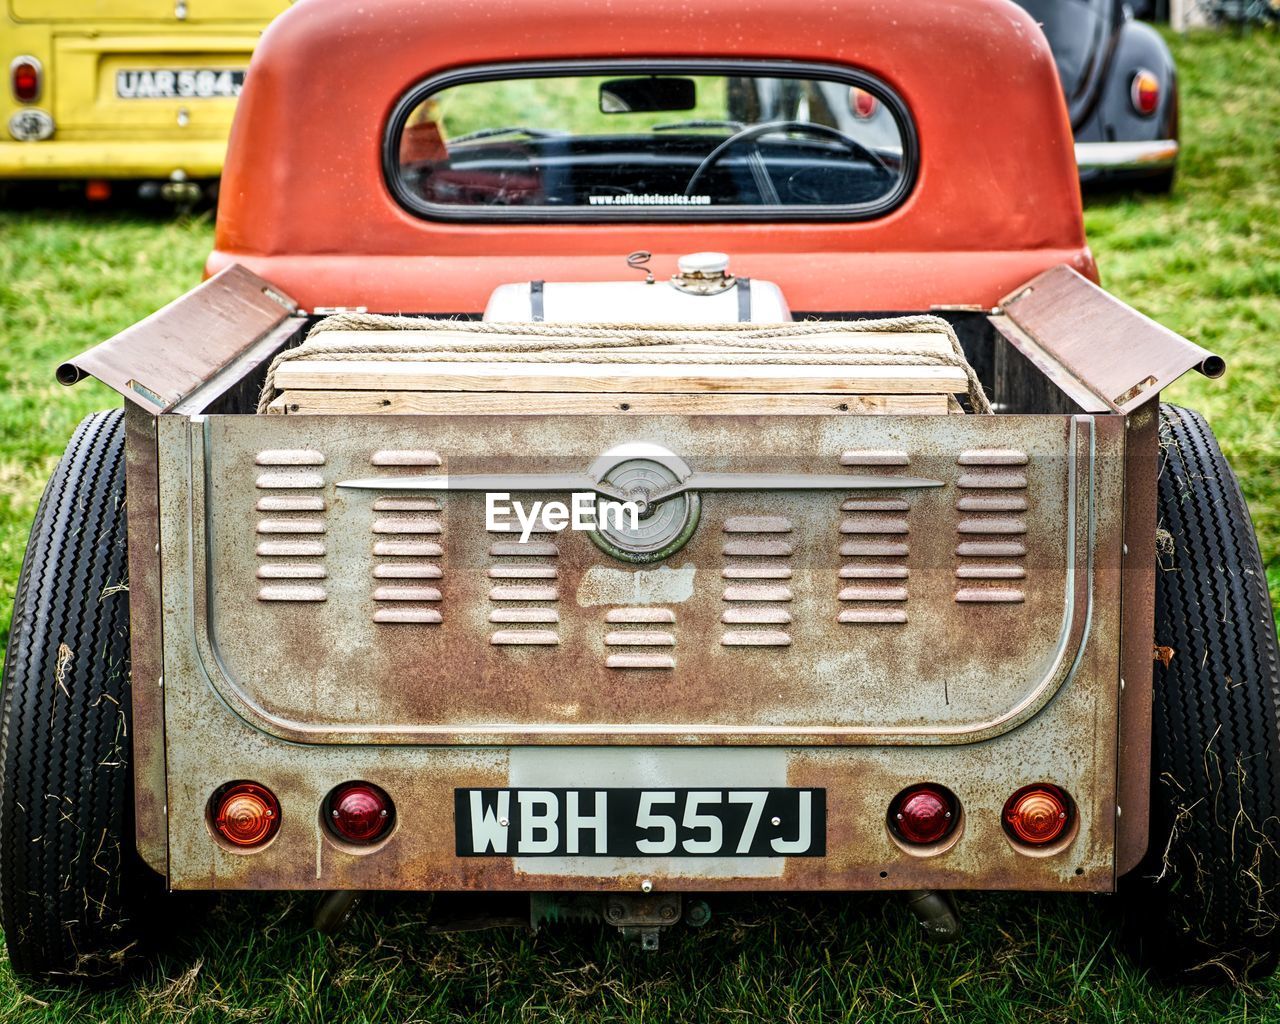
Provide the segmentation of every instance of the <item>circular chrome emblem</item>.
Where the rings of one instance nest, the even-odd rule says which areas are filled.
[[[597,482],[607,484],[622,495],[622,500],[635,506],[634,527],[628,506],[607,498],[598,498],[596,505],[596,528],[590,535],[598,547],[615,558],[635,563],[657,562],[679,550],[693,534],[699,520],[700,500],[695,492],[680,493],[656,502],[651,499],[688,478],[690,470],[686,463],[667,450],[656,445],[628,444],[611,450],[599,458],[589,473]]]

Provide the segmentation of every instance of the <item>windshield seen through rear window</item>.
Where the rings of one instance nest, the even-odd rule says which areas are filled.
[[[915,155],[903,105],[879,83],[853,73],[793,76],[734,68],[732,72],[635,70],[622,65],[611,73],[523,73],[428,83],[408,96],[393,119],[386,158],[394,191],[405,205],[426,215],[515,218],[573,214],[577,219],[658,218],[793,213],[855,218],[883,213],[905,194]]]

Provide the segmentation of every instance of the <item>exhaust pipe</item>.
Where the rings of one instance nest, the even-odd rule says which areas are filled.
[[[932,944],[943,944],[954,941],[960,937],[961,927],[955,907],[949,895],[938,890],[912,890],[904,893],[908,906],[925,932],[926,937]]]
[[[338,890],[324,893],[316,905],[313,917],[313,926],[320,933],[331,936],[337,934],[345,924],[359,899],[360,892],[353,890]]]

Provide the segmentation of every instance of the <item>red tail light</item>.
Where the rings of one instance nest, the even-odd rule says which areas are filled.
[[[217,834],[235,847],[248,848],[263,845],[275,835],[279,828],[281,816],[279,802],[271,791],[253,782],[234,782],[223,787],[215,793],[211,801],[211,819]]]
[[[851,111],[857,119],[866,120],[874,116],[879,107],[879,101],[874,95],[866,90],[856,87],[851,87],[849,101]]]
[[[332,830],[339,838],[352,843],[367,844],[375,842],[387,834],[394,820],[394,806],[386,792],[377,786],[363,782],[350,782],[336,787],[325,801],[325,818]]]
[[[1045,783],[1022,787],[1012,795],[1006,803],[1002,815],[1005,828],[1011,838],[1031,846],[1044,846],[1052,843],[1066,834],[1071,824],[1073,812],[1070,797],[1059,787]]]
[[[1148,116],[1154,114],[1158,107],[1160,98],[1160,81],[1154,73],[1145,69],[1140,69],[1134,74],[1131,84],[1130,100],[1134,110],[1141,115]]]
[[[959,814],[958,800],[948,789],[932,784],[922,784],[904,789],[891,802],[888,815],[888,824],[891,831],[905,842],[916,845],[930,845],[945,839],[955,828]]]
[[[39,98],[41,91],[42,71],[40,63],[36,58],[23,56],[15,59],[10,65],[12,93],[19,102],[28,103],[34,102]]]

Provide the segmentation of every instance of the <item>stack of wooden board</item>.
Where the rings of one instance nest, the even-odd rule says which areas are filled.
[[[545,351],[530,356],[528,336],[445,331],[323,331],[313,352],[306,345],[275,367],[271,384],[277,393],[266,411],[278,414],[478,414],[613,413],[750,414],[949,414],[963,411],[954,396],[969,392],[969,378],[947,335],[928,331],[850,333],[836,329],[830,334],[804,334],[804,350],[767,352],[723,338],[714,347],[695,337],[673,344]],[[452,344],[474,345],[479,336],[492,351],[451,352]],[[826,341],[850,350],[841,355],[812,355]]]

